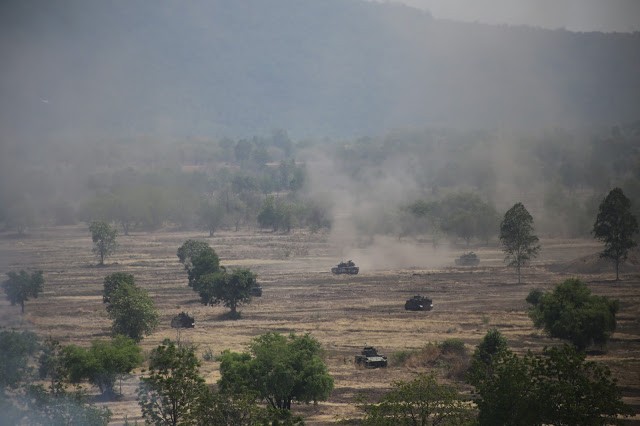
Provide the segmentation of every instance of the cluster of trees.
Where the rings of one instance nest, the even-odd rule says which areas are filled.
[[[177,256],[187,272],[189,286],[199,294],[201,302],[205,305],[212,305],[221,304],[230,309],[229,317],[234,318],[239,318],[238,307],[252,301],[252,289],[257,286],[256,275],[248,269],[239,268],[229,272],[225,267],[220,265],[219,257],[211,247],[206,242],[194,240],[188,240],[177,250]]]

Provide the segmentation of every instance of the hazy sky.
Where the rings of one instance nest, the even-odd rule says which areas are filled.
[[[435,18],[440,18],[471,22],[479,22],[497,24],[526,25],[543,27],[552,29],[563,28],[573,31],[629,32],[640,31],[640,0],[370,0],[382,2],[398,2],[430,11]]]

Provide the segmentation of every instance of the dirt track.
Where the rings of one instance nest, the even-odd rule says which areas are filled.
[[[498,327],[515,351],[536,350],[559,342],[543,337],[527,317],[525,297],[533,287],[548,289],[568,277],[578,276],[588,283],[594,293],[620,299],[618,328],[605,354],[591,357],[609,364],[624,391],[625,400],[640,411],[640,275],[634,265],[622,270],[622,283],[613,282],[613,269],[599,267],[590,274],[582,274],[574,260],[598,252],[599,244],[588,240],[543,240],[541,257],[523,274],[523,284],[519,285],[513,271],[502,266],[502,254],[497,247],[473,247],[481,260],[480,267],[458,268],[451,266],[455,257],[466,249],[439,250],[439,262],[435,265],[426,258],[397,268],[370,255],[366,246],[348,252],[359,265],[365,265],[358,276],[334,276],[328,271],[340,258],[344,248],[331,245],[326,235],[301,233],[288,235],[254,232],[225,233],[205,239],[202,233],[164,232],[118,236],[119,249],[105,267],[96,267],[89,234],[84,227],[61,227],[34,231],[27,239],[16,239],[0,235],[0,272],[30,268],[44,270],[45,291],[38,299],[27,302],[24,317],[4,300],[0,303],[0,325],[32,329],[42,336],[53,335],[64,343],[87,344],[93,339],[107,337],[110,324],[101,300],[102,280],[110,273],[122,271],[133,273],[137,283],[149,291],[161,313],[161,325],[156,333],[142,341],[143,348],[148,351],[167,337],[176,339],[176,332],[169,327],[170,318],[184,309],[196,316],[197,328],[180,332],[181,339],[198,345],[200,354],[210,349],[216,354],[225,349],[243,350],[251,338],[267,331],[310,333],[322,343],[327,352],[327,360],[336,388],[329,401],[313,406],[295,406],[295,411],[304,414],[308,424],[326,424],[358,413],[353,404],[353,396],[361,389],[385,390],[392,381],[412,377],[412,369],[391,365],[387,370],[364,370],[353,368],[353,356],[364,344],[373,345],[388,355],[401,350],[421,348],[428,342],[440,342],[450,338],[463,339],[470,352],[490,327]],[[175,254],[178,247],[188,238],[204,239],[214,248],[226,267],[248,267],[257,274],[264,290],[263,297],[242,308],[242,320],[222,321],[223,307],[203,307],[186,283],[186,276]],[[134,391],[137,380],[135,376],[123,384],[124,399],[110,404],[115,423],[140,418]],[[434,300],[434,310],[429,312],[409,312],[404,310],[404,301],[415,294],[427,295]],[[219,376],[217,362],[203,362],[202,371],[209,382],[215,382]]]

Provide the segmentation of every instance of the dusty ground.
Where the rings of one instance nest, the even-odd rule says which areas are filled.
[[[43,336],[53,335],[65,344],[88,344],[92,339],[107,338],[110,324],[101,299],[103,277],[118,270],[134,274],[137,284],[149,291],[161,313],[161,327],[141,343],[147,352],[164,339],[179,337],[169,325],[171,317],[184,309],[196,316],[197,328],[180,332],[180,339],[198,345],[198,351],[243,350],[251,338],[267,331],[310,333],[326,348],[329,369],[335,380],[335,389],[330,399],[315,406],[297,406],[293,409],[304,416],[310,425],[326,424],[358,414],[352,400],[360,390],[383,391],[395,380],[409,379],[415,370],[391,364],[389,368],[381,370],[355,369],[351,360],[364,344],[376,346],[388,356],[401,350],[422,348],[427,342],[441,342],[452,337],[464,340],[470,352],[490,327],[499,328],[515,351],[538,350],[555,342],[534,329],[526,314],[525,297],[533,287],[549,289],[566,278],[578,276],[587,282],[594,293],[620,299],[617,330],[606,353],[589,357],[608,364],[617,378],[627,401],[640,414],[640,269],[637,264],[624,265],[621,282],[614,282],[613,268],[592,255],[601,247],[592,240],[542,240],[542,255],[524,273],[521,286],[512,270],[503,267],[503,256],[497,247],[473,247],[482,260],[476,268],[456,268],[453,261],[465,248],[433,250],[430,243],[394,242],[394,248],[381,257],[379,248],[343,248],[329,242],[326,235],[299,232],[288,235],[254,232],[226,232],[207,239],[203,233],[164,232],[118,236],[119,249],[105,267],[97,267],[87,228],[79,226],[37,230],[21,240],[0,234],[0,273],[27,268],[44,270],[45,291],[39,298],[28,302],[23,317],[17,307],[12,307],[3,299],[0,303],[0,326],[30,329]],[[203,307],[187,285],[186,275],[176,256],[176,249],[188,238],[204,239],[217,251],[223,265],[248,267],[257,274],[264,290],[263,297],[242,308],[242,320],[223,321],[224,307]],[[136,375],[122,383],[123,399],[109,404],[115,424],[141,418],[135,398]],[[434,301],[433,312],[405,312],[404,301],[416,293],[430,296]],[[346,254],[362,267],[358,276],[333,276],[328,270]],[[202,372],[211,384],[218,379],[218,363],[203,361]]]

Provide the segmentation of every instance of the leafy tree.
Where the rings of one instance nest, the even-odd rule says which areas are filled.
[[[176,346],[174,342],[165,339],[162,344],[151,352],[149,363],[149,375],[141,379],[142,383],[138,390],[138,400],[146,423],[158,425],[205,424],[196,422],[196,418],[202,404],[206,399],[208,390],[203,379],[198,372],[200,364],[192,346]]]
[[[56,393],[64,391],[65,386],[64,381],[68,376],[69,374],[64,364],[63,353],[63,347],[58,340],[50,337],[45,340],[42,346],[40,355],[38,359],[38,371],[40,379],[49,378],[51,382],[49,388],[52,393]]]
[[[3,282],[3,287],[8,300],[10,301],[11,305],[20,304],[22,313],[24,313],[25,302],[29,300],[30,297],[37,298],[39,294],[43,290],[44,280],[42,271],[35,271],[30,274],[23,270],[18,273],[12,271],[7,273],[8,279]]]
[[[531,259],[536,257],[540,249],[539,240],[537,236],[533,234],[533,219],[522,203],[518,203],[506,212],[503,220],[500,226],[500,239],[503,249],[506,254],[505,261],[509,261],[508,266],[515,267],[518,275],[518,283],[521,283],[521,268],[527,264]]]
[[[122,272],[116,272],[105,277],[104,281],[103,298],[103,303],[110,304],[112,295],[118,288],[122,284],[126,284],[135,285],[135,279],[133,275],[128,273]]]
[[[292,401],[308,403],[327,399],[333,387],[333,379],[328,373],[326,365],[321,357],[321,347],[319,342],[308,334],[300,337],[292,334],[287,337],[277,333],[267,333],[254,339],[250,345],[250,353],[237,353],[226,351],[221,355],[220,376],[219,385],[222,391],[237,394],[253,392],[261,399],[265,399],[272,408],[279,410],[290,410]]]
[[[63,363],[69,374],[69,380],[73,383],[78,383],[86,379],[99,388],[103,395],[110,397],[114,396],[114,386],[118,377],[129,373],[143,361],[140,347],[130,338],[123,336],[117,336],[109,341],[93,341],[90,348],[86,349],[75,345],[68,345],[63,348]]]
[[[616,270],[616,280],[619,280],[619,265],[627,259],[629,250],[637,245],[634,236],[639,230],[637,219],[631,212],[631,203],[620,188],[614,188],[601,203],[599,207],[599,211],[593,227],[593,235],[599,240],[604,242],[605,248],[601,255],[604,258],[610,259],[614,262]]]
[[[30,366],[29,361],[30,357],[36,353],[38,349],[37,337],[34,333],[26,331],[21,332],[4,330],[0,332],[0,385],[2,388],[18,386],[30,373]]]
[[[629,407],[622,402],[620,390],[607,367],[594,362],[585,362],[585,355],[566,345],[560,348],[545,349],[541,355],[528,353],[521,357],[511,352],[499,335],[494,332],[492,337],[485,336],[484,342],[499,342],[490,358],[482,359],[481,354],[490,346],[477,350],[475,356],[479,362],[473,363],[469,373],[469,383],[474,386],[477,396],[476,403],[479,410],[478,421],[479,425],[534,425],[545,424],[568,425],[604,425],[620,423],[616,416],[630,414]]]
[[[177,255],[180,261],[184,266],[188,274],[189,286],[195,288],[196,283],[201,276],[218,272],[222,270],[219,263],[219,258],[213,249],[205,242],[194,240],[188,240],[177,250]]]
[[[201,226],[205,228],[209,233],[209,237],[213,236],[215,231],[222,225],[224,218],[225,211],[224,207],[216,202],[204,201],[201,204],[199,214],[199,219]]]
[[[438,383],[434,374],[426,374],[422,373],[409,382],[400,381],[393,383],[392,390],[385,394],[378,403],[365,403],[360,407],[365,413],[365,417],[362,422],[363,425],[379,426],[406,425],[460,425],[470,421],[472,414],[458,392],[454,387]]]
[[[152,300],[148,295],[147,291],[129,283],[122,283],[117,288],[110,296],[110,302],[107,309],[109,317],[113,320],[112,331],[112,335],[124,335],[138,342],[144,337],[142,336],[151,334],[158,324],[158,314]]]
[[[619,308],[618,302],[601,296],[593,295],[585,283],[573,277],[560,284],[551,292],[541,294],[533,289],[526,300],[533,305],[529,312],[531,318],[537,328],[542,328],[552,337],[567,339],[580,351],[592,344],[604,345],[615,330],[616,326],[615,315]]]
[[[81,391],[68,392],[63,389],[56,392],[49,392],[41,385],[32,385],[27,388],[27,419],[29,425],[56,426],[72,425],[103,426],[108,425],[113,413],[107,407],[98,407],[90,403],[86,395]]]
[[[197,282],[195,288],[199,293],[202,303],[206,305],[222,304],[231,309],[230,316],[234,318],[238,316],[237,307],[243,304],[251,302],[251,290],[256,284],[256,275],[247,269],[238,269],[230,273],[223,271],[202,276]]]
[[[100,258],[100,265],[104,265],[104,259],[115,252],[117,246],[116,242],[117,230],[111,227],[107,222],[101,221],[94,221],[90,224],[89,229],[92,235],[92,240],[94,244],[93,252]]]

